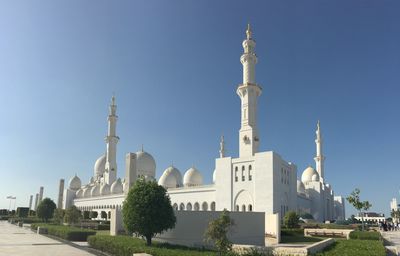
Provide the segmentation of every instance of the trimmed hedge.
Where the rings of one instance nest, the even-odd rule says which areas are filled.
[[[98,224],[97,226],[97,230],[110,230],[110,225],[108,224]]]
[[[350,233],[350,239],[367,240],[381,240],[381,236],[379,232],[373,231],[354,231]]]
[[[171,245],[154,242],[152,246],[146,246],[145,241],[141,239],[128,236],[117,236],[98,235],[94,236],[89,236],[88,241],[90,246],[101,251],[114,255],[123,256],[132,256],[133,253],[146,253],[150,254],[154,256],[184,256],[189,255],[194,256],[217,255],[217,253],[213,251],[189,248],[189,247]]]
[[[87,241],[88,236],[95,235],[96,231],[85,229],[78,228],[67,226],[55,225],[39,223],[31,224],[31,228],[36,231],[38,226],[45,228],[48,230],[48,234],[51,235],[59,237],[66,240],[73,241]]]

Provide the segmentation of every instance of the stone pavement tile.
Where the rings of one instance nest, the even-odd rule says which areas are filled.
[[[0,256],[18,255],[25,256],[39,255],[44,256],[79,256],[94,255],[85,251],[52,239],[45,236],[39,235],[26,228],[21,228],[4,221],[0,221]]]

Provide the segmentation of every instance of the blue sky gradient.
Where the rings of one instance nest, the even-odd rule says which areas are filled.
[[[2,143],[0,150],[0,208],[9,208],[8,194],[17,196],[17,206],[28,206],[29,195],[38,193],[39,186],[45,186],[45,195],[56,200],[59,178],[65,178],[67,182],[76,172],[84,183],[91,177],[95,160],[105,152],[104,138],[107,128],[107,109],[112,93],[116,95],[119,119],[117,129],[120,140],[118,147],[118,175],[122,178],[124,171],[124,154],[140,150],[141,145],[156,158],[158,178],[171,162],[183,172],[194,164],[204,175],[206,182],[210,182],[219,147],[219,136],[224,133],[228,155],[238,156],[238,132],[240,124],[240,101],[235,91],[242,78],[242,67],[239,60],[247,22],[252,24],[259,62],[256,69],[256,80],[264,89],[259,101],[258,117],[262,152],[271,149],[298,166],[298,177],[309,164],[314,165],[316,121],[321,120],[326,160],[326,178],[337,194],[346,196],[356,187],[360,188],[362,199],[371,200],[373,211],[388,213],[391,197],[398,196],[400,128],[399,112],[400,106],[400,26],[400,1],[135,1],[18,1],[0,1],[0,86],[2,97],[0,136]],[[347,215],[355,212],[347,205]]]

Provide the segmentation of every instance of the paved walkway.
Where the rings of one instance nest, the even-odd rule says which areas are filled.
[[[390,243],[390,245],[384,246],[390,251],[388,255],[400,255],[400,231],[388,231],[386,232],[381,232],[382,236],[386,241]]]
[[[0,256],[18,255],[27,256],[35,255],[48,256],[79,256],[94,255],[85,251],[52,239],[45,236],[36,234],[26,227],[22,228],[4,221],[0,221]]]

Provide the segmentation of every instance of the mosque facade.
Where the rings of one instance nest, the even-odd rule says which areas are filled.
[[[225,154],[224,138],[221,137],[219,157],[215,159],[215,168],[211,184],[204,184],[201,172],[194,167],[189,168],[183,175],[177,167],[171,165],[166,169],[158,180],[158,184],[165,187],[170,197],[173,208],[178,211],[219,211],[223,210],[248,212],[249,211],[264,212],[268,214],[278,213],[283,217],[287,211],[296,211],[300,213],[309,213],[318,221],[325,221],[344,218],[344,202],[342,197],[335,197],[332,187],[325,181],[324,172],[324,156],[322,152],[322,136],[319,121],[317,125],[316,138],[316,154],[315,158],[316,168],[307,167],[301,175],[301,180],[297,180],[297,166],[291,162],[287,161],[274,151],[259,152],[260,137],[257,122],[257,103],[263,89],[255,81],[255,68],[257,61],[255,50],[256,43],[253,38],[250,26],[247,27],[245,39],[242,44],[244,51],[240,59],[243,66],[243,82],[237,86],[236,92],[241,101],[241,123],[238,135],[239,145],[239,157],[232,157]],[[116,157],[119,138],[116,134],[116,125],[117,121],[115,97],[112,97],[108,118],[108,133],[105,139],[106,143],[106,153],[98,158],[94,165],[93,175],[88,184],[82,184],[80,178],[76,175],[70,179],[69,184],[63,194],[63,209],[74,205],[82,210],[99,211],[108,211],[115,208],[121,208],[126,195],[137,179],[156,180],[156,163],[152,155],[142,150],[135,153],[127,153],[125,159],[125,176],[122,180],[117,177],[117,170]]]

